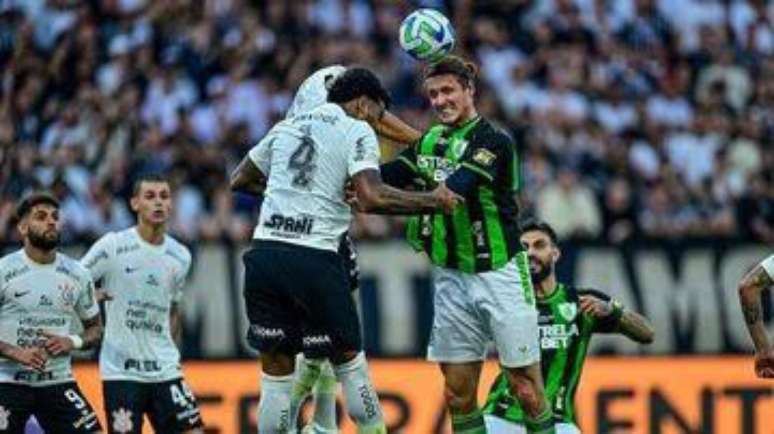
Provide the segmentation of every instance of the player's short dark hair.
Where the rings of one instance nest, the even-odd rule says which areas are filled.
[[[430,64],[424,69],[423,80],[424,81],[431,77],[448,74],[456,76],[461,84],[465,87],[472,87],[476,80],[478,72],[478,69],[473,62],[468,61],[458,56],[450,55]]]
[[[170,184],[169,179],[165,175],[158,173],[146,173],[148,174],[143,174],[136,177],[133,182],[132,196],[137,196],[139,193],[143,182],[156,183],[165,183]]]
[[[546,234],[554,245],[558,245],[558,239],[557,235],[555,231],[547,222],[535,219],[528,219],[521,223],[521,232],[525,233],[529,231],[538,231]]]
[[[60,203],[51,193],[43,191],[38,191],[30,194],[20,201],[16,209],[15,218],[17,222],[21,220],[27,216],[36,205],[46,204],[58,209],[60,208]]]
[[[360,67],[353,67],[348,69],[336,78],[331,84],[328,93],[328,102],[343,104],[362,96],[365,96],[375,101],[384,103],[385,107],[389,107],[391,100],[389,93],[384,87],[379,79],[373,72],[368,69]]]

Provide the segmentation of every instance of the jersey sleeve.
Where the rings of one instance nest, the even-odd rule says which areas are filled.
[[[270,169],[273,143],[276,138],[272,131],[268,131],[270,132],[260,140],[256,145],[252,147],[248,153],[248,157],[253,163],[264,175],[268,176]]]
[[[101,280],[109,270],[111,261],[115,254],[115,237],[113,233],[108,233],[101,238],[96,242],[92,246],[84,256],[80,259],[80,263],[90,274],[91,279],[95,281]]]
[[[512,140],[504,132],[485,135],[476,139],[460,161],[460,167],[446,179],[446,183],[448,187],[457,193],[466,196],[472,191],[474,187],[483,183],[490,184],[495,182],[500,167],[515,167],[515,146]],[[515,171],[514,176],[519,172]],[[518,183],[514,179],[514,184]]]
[[[414,180],[420,175],[416,163],[417,155],[415,146],[411,146],[400,153],[396,159],[380,166],[381,174],[383,181],[387,184],[394,187],[402,188],[412,184]]]
[[[192,260],[190,252],[186,250],[186,260],[184,265],[179,272],[175,277],[173,282],[172,295],[171,297],[172,303],[180,303],[183,297],[185,285],[186,285],[191,268]]]
[[[768,275],[772,281],[773,279],[774,281],[774,255],[771,255],[760,263],[761,266]]]
[[[75,305],[76,312],[80,318],[84,320],[93,318],[99,314],[99,307],[95,300],[94,289],[94,280],[86,273],[80,294]]]
[[[349,138],[351,145],[349,149],[348,162],[348,175],[352,176],[361,171],[369,169],[379,170],[380,152],[378,142],[376,135],[371,127],[363,122],[358,122],[351,130]]]

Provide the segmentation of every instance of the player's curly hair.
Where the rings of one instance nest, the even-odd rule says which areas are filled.
[[[384,103],[385,108],[389,107],[391,100],[389,93],[384,87],[379,79],[373,72],[368,69],[360,67],[353,67],[348,69],[336,78],[331,84],[328,93],[328,101],[341,104],[351,101],[361,96],[365,96],[375,101]]]
[[[430,64],[424,69],[423,76],[423,81],[431,77],[448,74],[455,75],[462,86],[468,88],[474,85],[478,75],[478,69],[475,64],[458,56],[450,55]]]

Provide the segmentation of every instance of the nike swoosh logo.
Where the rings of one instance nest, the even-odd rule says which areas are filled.
[[[31,291],[16,291],[18,292],[14,292],[14,297],[18,298],[23,296],[29,293]]]
[[[131,267],[127,266],[125,269],[125,271],[127,274],[132,273],[138,270],[140,268],[138,267]]]

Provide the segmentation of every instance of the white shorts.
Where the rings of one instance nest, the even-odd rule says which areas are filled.
[[[480,361],[486,359],[488,342],[494,342],[502,366],[511,368],[530,365],[541,360],[538,339],[537,312],[534,293],[530,279],[526,253],[520,252],[505,266],[495,271],[473,274],[434,266],[432,274],[434,292],[434,316],[428,351],[428,360],[437,362],[458,363]]]
[[[514,423],[491,415],[486,415],[484,416],[487,434],[527,434],[527,430],[523,425]],[[556,434],[581,434],[580,430],[573,424],[560,423],[555,425]]]

